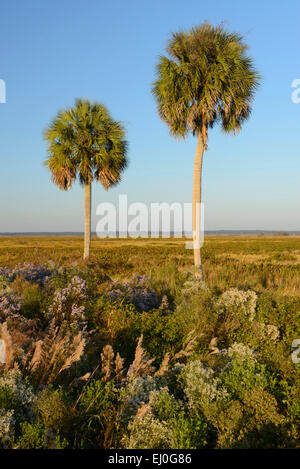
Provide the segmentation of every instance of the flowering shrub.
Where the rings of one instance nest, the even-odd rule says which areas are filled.
[[[135,416],[128,424],[127,433],[123,436],[122,443],[123,446],[130,449],[161,448],[159,449],[170,448],[174,449],[183,448],[201,448],[207,445],[207,425],[203,416],[196,415],[193,410],[190,413],[185,410],[184,402],[180,399],[176,399],[171,395],[167,386],[161,386],[160,388],[150,391],[146,404],[142,404],[139,408]]]
[[[15,278],[19,276],[26,280],[31,282],[36,283],[42,286],[46,283],[49,278],[56,271],[51,268],[41,265],[37,266],[33,264],[29,263],[25,263],[23,264],[19,264],[12,268],[4,267],[0,267],[0,276],[5,278],[8,282],[12,282]]]
[[[220,313],[224,313],[225,311],[234,312],[239,312],[243,314],[247,318],[251,321],[253,321],[255,317],[256,306],[257,298],[257,294],[251,290],[245,291],[241,291],[237,289],[233,288],[223,293],[216,303],[216,306]]]
[[[200,360],[195,360],[188,363],[184,370],[183,374],[185,385],[184,391],[188,399],[188,404],[190,408],[196,410],[199,406],[203,407],[211,402],[220,400],[223,401],[228,398],[228,392],[222,385],[220,378],[219,379],[213,369],[205,368]]]
[[[14,400],[26,407],[30,406],[34,400],[34,396],[33,392],[32,387],[24,383],[21,372],[15,369],[12,369],[0,376],[0,388],[4,388],[9,390],[12,394]]]
[[[8,410],[1,408],[0,409],[0,448],[9,446],[10,441],[13,439],[14,435],[14,427],[15,423],[14,414],[14,410]]]
[[[135,305],[139,310],[144,311],[149,311],[150,309],[157,308],[160,304],[159,298],[157,292],[149,287],[150,281],[149,277],[146,276],[134,275],[131,281],[126,281],[122,283],[118,282],[117,280],[113,280],[112,283],[111,288],[107,295],[110,299],[115,300],[123,300],[127,302]]]
[[[171,447],[172,431],[166,422],[161,422],[153,416],[150,406],[145,406],[128,426],[129,435],[124,437],[122,443],[125,448],[130,449],[165,449]]]
[[[138,411],[139,407],[149,402],[150,393],[155,390],[159,389],[161,386],[161,378],[146,375],[141,377],[139,376],[134,379],[130,379],[126,387],[122,390],[123,402],[123,410],[122,417],[126,419],[132,417]]]
[[[279,340],[280,332],[277,326],[271,324],[257,323],[256,327],[256,331],[259,337],[263,340],[270,340],[275,341]]]
[[[17,319],[19,318],[20,306],[21,308],[20,303],[16,295],[12,294],[7,294],[9,295],[0,295],[0,322],[4,322],[9,319]]]
[[[96,267],[92,264],[55,270],[54,265],[48,267],[25,264],[10,268],[0,267],[0,338],[6,345],[6,363],[0,364],[0,447],[33,448],[185,448],[226,448],[295,447],[299,438],[297,423],[299,416],[299,379],[296,366],[290,359],[290,337],[295,337],[299,299],[279,300],[236,288],[221,292],[219,285],[208,287],[192,275],[185,275],[183,261],[180,271],[166,276],[166,271],[151,272],[152,277],[135,275],[128,281],[111,281],[103,271],[103,265]],[[128,260],[125,255],[120,272],[126,271]],[[109,254],[104,265],[109,265]]]
[[[86,292],[86,282],[78,276],[74,276],[69,284],[64,288],[56,290],[54,294],[53,301],[48,310],[48,317],[51,321],[53,318],[58,325],[65,321],[68,321],[71,327],[84,328],[87,323],[87,319],[85,315],[85,307],[84,303],[87,297]]]
[[[35,398],[32,387],[24,383],[20,371],[13,369],[0,376],[0,445],[5,447],[10,445],[14,436],[15,430],[15,425],[26,418],[32,417],[33,413],[32,408]]]
[[[248,347],[241,344],[234,344],[234,346],[228,349],[229,362],[225,366],[220,375],[220,378],[231,396],[236,398],[243,399],[251,389],[265,389],[268,385],[268,375],[266,374],[265,367],[263,366],[256,360],[254,352]]]
[[[234,343],[233,345],[229,347],[227,353],[229,358],[237,360],[238,362],[242,362],[242,363],[249,360],[254,363],[255,361],[256,363],[256,355],[254,351],[249,347],[241,343]]]
[[[209,289],[203,281],[199,281],[199,278],[195,277],[195,275],[191,275],[187,277],[189,277],[184,283],[181,290],[181,294],[188,297],[189,296],[202,291],[206,291]]]

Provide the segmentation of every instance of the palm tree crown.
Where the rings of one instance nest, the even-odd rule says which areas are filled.
[[[205,145],[207,138],[207,128],[213,127],[215,123],[220,122],[224,131],[233,132],[240,130],[242,123],[250,116],[252,99],[258,83],[259,76],[253,66],[252,59],[246,55],[247,46],[243,42],[243,38],[239,34],[226,32],[222,26],[214,26],[206,23],[187,32],[174,33],[168,44],[167,51],[170,58],[164,56],[160,57],[157,69],[158,75],[152,90],[157,100],[159,113],[161,117],[169,126],[171,134],[177,137],[185,137],[189,130],[194,134],[200,134]]]
[[[45,162],[52,174],[52,180],[60,189],[65,190],[70,189],[77,176],[82,185],[90,184],[94,180],[100,181],[106,190],[112,185],[120,181],[121,173],[127,165],[127,142],[125,138],[125,131],[120,123],[112,119],[106,107],[98,103],[91,103],[87,100],[77,99],[74,107],[60,112],[44,132],[44,136],[48,143],[49,158]]]

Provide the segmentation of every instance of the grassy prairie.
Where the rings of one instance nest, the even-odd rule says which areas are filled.
[[[91,257],[87,263],[82,260],[83,238],[74,236],[24,237],[0,237],[0,337],[6,346],[6,363],[0,366],[0,448],[169,448],[173,449],[228,448],[299,448],[300,394],[299,364],[292,358],[292,342],[300,337],[300,236],[207,236],[202,250],[205,282],[198,282],[193,269],[193,252],[185,248],[185,239],[92,239]]]
[[[207,236],[202,250],[205,276],[205,280],[210,287],[217,286],[223,289],[232,287],[243,288],[253,288],[257,291],[261,292],[267,289],[275,294],[290,295],[300,295],[300,236]],[[92,239],[90,264],[98,263],[109,275],[127,276],[135,272],[155,275],[159,267],[171,264],[180,269],[192,268],[193,254],[191,250],[185,249],[185,239],[147,239],[143,238],[133,239],[100,239],[96,237]],[[50,260],[64,266],[73,264],[84,265],[82,260],[83,242],[82,237],[73,236],[63,237],[58,236],[48,237],[0,237],[0,266],[13,266],[22,262],[46,263]]]

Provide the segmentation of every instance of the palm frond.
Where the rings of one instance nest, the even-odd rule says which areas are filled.
[[[222,129],[227,132],[235,132],[239,131],[243,123],[250,116],[253,97],[259,83],[260,77],[254,67],[252,59],[246,55],[247,46],[243,41],[243,37],[237,33],[229,33],[221,25],[213,26],[207,22],[186,32],[173,33],[167,47],[169,57],[165,56],[160,57],[157,67],[157,79],[153,84],[152,91],[157,102],[157,106],[160,117],[166,122],[172,135],[179,138],[185,137],[190,130],[193,134],[201,134],[205,140],[208,128],[212,128],[217,122],[221,122]]]

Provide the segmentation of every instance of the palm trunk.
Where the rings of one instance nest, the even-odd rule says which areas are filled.
[[[85,259],[89,258],[90,252],[91,230],[91,183],[87,184],[85,184],[84,189],[84,214],[85,218],[84,227],[84,259]]]
[[[199,277],[202,282],[203,279],[203,272],[201,259],[200,238],[200,215],[201,193],[202,165],[204,150],[203,137],[199,132],[198,136],[198,140],[194,162],[193,185],[193,232],[194,254],[194,264],[197,269],[199,269]]]

